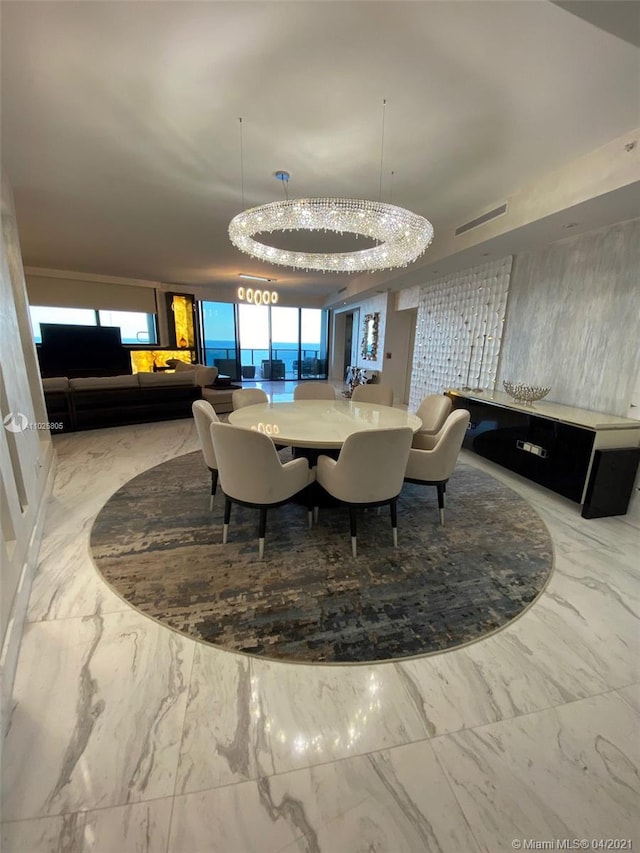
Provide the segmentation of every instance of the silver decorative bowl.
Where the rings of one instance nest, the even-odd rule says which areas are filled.
[[[507,394],[517,401],[526,404],[530,405],[535,401],[542,399],[550,392],[551,388],[547,387],[527,385],[523,383],[516,383],[504,380],[503,385]]]

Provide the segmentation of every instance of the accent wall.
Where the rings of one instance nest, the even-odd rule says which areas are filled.
[[[550,385],[549,401],[622,416],[628,416],[635,380],[640,370],[640,219],[635,219],[519,254],[515,258],[511,277],[506,325],[498,376],[499,386],[504,379]]]

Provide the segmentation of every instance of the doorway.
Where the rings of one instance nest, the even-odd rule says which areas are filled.
[[[343,358],[343,368],[342,379],[346,379],[347,368],[357,364],[358,355],[357,350],[357,343],[359,332],[359,326],[360,308],[344,314],[344,334],[343,339],[344,343]]]

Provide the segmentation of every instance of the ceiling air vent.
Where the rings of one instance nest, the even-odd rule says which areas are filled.
[[[341,294],[347,290],[347,286],[345,286],[343,287],[336,292],[339,294]]]
[[[466,223],[455,230],[455,235],[458,236],[475,228],[507,212],[507,203],[505,202],[498,207]]]

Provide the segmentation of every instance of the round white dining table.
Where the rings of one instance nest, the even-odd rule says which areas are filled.
[[[228,420],[233,425],[266,433],[277,443],[294,447],[324,449],[339,449],[349,435],[359,431],[410,426],[415,433],[422,425],[421,419],[408,411],[377,404],[356,402],[345,400],[297,400],[299,401],[258,404],[241,408],[231,413]]]

